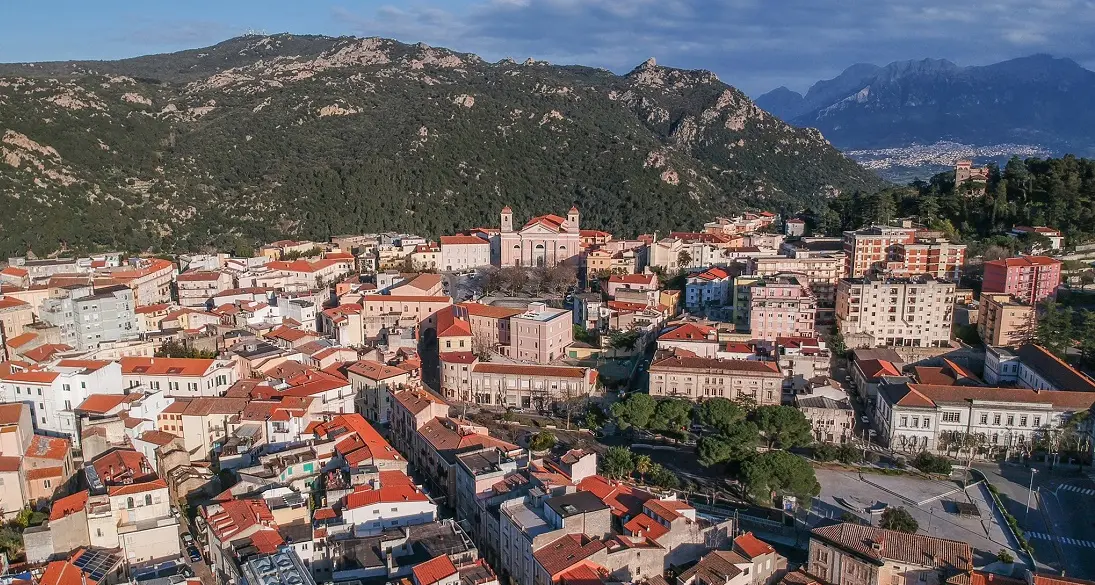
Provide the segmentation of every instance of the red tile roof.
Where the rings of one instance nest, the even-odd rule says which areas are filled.
[[[38,581],[38,585],[86,585],[89,583],[96,583],[88,575],[87,580],[85,584],[85,576],[80,569],[67,560],[51,561]]]
[[[888,560],[923,566],[946,568],[964,572],[972,570],[972,555],[970,547],[967,543],[922,535],[905,533],[849,523],[843,523],[816,528],[811,532],[812,536],[848,551],[881,566]]]
[[[486,305],[481,303],[469,302],[465,302],[454,305],[462,311],[466,312],[468,316],[473,316],[500,319],[504,319],[523,314],[525,310],[500,306]]]
[[[368,485],[359,485],[349,494],[345,498],[345,509],[355,509],[380,503],[419,502],[429,502],[428,497],[417,488],[405,473],[398,471],[390,471],[388,472],[381,472],[380,487],[375,489]]]
[[[697,278],[708,281],[722,280],[730,278],[730,275],[724,269],[717,267],[713,267],[691,276],[691,278]]]
[[[552,214],[551,214],[534,217],[527,222],[522,229],[526,229],[535,225],[541,225],[553,231],[557,232],[561,231],[562,225],[566,220],[565,218]]]
[[[16,472],[22,467],[22,456],[0,456],[0,472]]]
[[[249,499],[245,500],[230,500],[219,503],[220,509],[209,514],[209,508],[203,509],[203,514],[208,514],[207,523],[210,529],[221,542],[232,540],[235,536],[257,525],[272,527],[275,523],[274,518],[266,502],[262,499]]]
[[[708,340],[708,336],[717,333],[714,327],[692,323],[686,323],[658,337],[658,340],[677,341],[704,341]]]
[[[438,582],[457,573],[457,570],[448,555],[440,555],[428,561],[417,565],[412,568],[414,579],[417,585],[430,585]]]
[[[894,364],[888,361],[875,359],[869,360],[858,360],[855,362],[867,380],[874,381],[884,376],[900,376],[901,373]]]
[[[369,425],[361,415],[356,413],[339,415],[330,420],[314,428],[315,435],[322,438],[333,438],[338,437],[342,440],[335,447],[347,460],[352,466],[369,459],[399,461],[402,457],[373,427]]]
[[[73,350],[71,346],[64,344],[44,344],[22,354],[25,358],[35,362],[41,363],[50,360],[57,354]]]
[[[124,482],[139,482],[155,480],[156,476],[147,459],[143,454],[134,450],[118,448],[100,455],[92,461],[92,465],[103,482],[108,486],[114,485]]]
[[[29,343],[38,337],[38,335],[32,332],[27,332],[6,340],[6,345],[14,349],[17,349]]]
[[[286,543],[278,531],[273,529],[259,530],[250,536],[252,543],[261,554],[272,554],[276,552],[281,545]]]
[[[722,372],[744,372],[754,373],[764,376],[782,375],[776,362],[728,359],[723,360],[711,358],[705,358],[692,355],[683,355],[679,352],[660,359],[655,359],[650,366],[650,371],[659,370],[669,371],[683,369],[689,369],[710,371],[715,370]]]
[[[188,271],[180,274],[176,277],[177,281],[184,282],[211,281],[220,280],[222,273],[215,271],[206,271],[196,270],[194,271]]]
[[[656,540],[669,532],[669,529],[656,521],[655,519],[644,513],[636,516],[629,521],[624,525],[624,529],[632,536],[641,536]]]
[[[13,425],[19,423],[24,409],[30,410],[24,403],[5,403],[0,405],[0,425]]]
[[[29,309],[30,307],[29,303],[13,297],[7,296],[0,296],[0,310],[14,309],[19,308],[25,308]]]
[[[440,236],[440,243],[442,246],[449,245],[489,245],[490,242],[482,238],[476,236],[458,235],[451,236]]]
[[[540,548],[533,555],[539,563],[553,580],[560,574],[606,547],[600,540],[594,540],[583,534],[569,534],[561,537],[555,541]]]
[[[54,522],[71,514],[85,509],[89,496],[88,491],[81,491],[59,499],[53,502],[51,509],[49,520]]]
[[[1045,256],[1021,256],[983,262],[985,266],[1008,267],[1022,267],[1038,265],[1059,265],[1063,263],[1059,260]]]
[[[119,406],[127,401],[128,396],[119,394],[92,394],[75,409],[80,411],[101,414],[107,414]]]
[[[457,317],[456,313],[456,309],[445,309],[437,313],[437,337],[471,337],[472,333],[470,324],[467,320]]]
[[[642,513],[643,503],[654,497],[645,491],[639,490],[618,482],[611,481],[601,476],[597,475],[584,478],[578,485],[579,490],[591,492],[612,509],[613,515],[621,517],[626,516],[635,516]]]
[[[34,435],[25,452],[25,457],[38,459],[63,460],[68,456],[71,448],[71,441],[65,438],[53,437],[49,437],[42,435]]]
[[[997,401],[1002,402],[1048,404],[1063,410],[1075,411],[1088,409],[1095,405],[1095,393],[1089,392],[1061,391],[1044,391],[1021,388],[1004,388],[969,386],[956,386],[906,383],[894,386],[888,386],[883,389],[888,400],[893,404],[904,406],[917,406],[933,408],[941,404],[964,404],[974,401]]]
[[[508,364],[489,362],[477,363],[473,368],[475,372],[489,373],[516,376],[539,376],[552,377],[583,378],[587,372],[585,368],[566,366],[546,366],[515,364]]]
[[[63,476],[63,467],[59,466],[52,467],[44,467],[26,470],[26,478],[29,480],[35,480],[53,478],[58,478]]]
[[[650,512],[664,520],[671,522],[683,516],[682,511],[689,510],[693,510],[692,506],[680,500],[663,500],[651,499],[644,503],[645,508]]]
[[[469,351],[463,352],[441,352],[439,355],[439,360],[444,363],[472,364],[478,358],[475,354]]]
[[[123,357],[120,361],[123,375],[161,375],[184,376],[203,376],[216,361],[209,359],[175,358],[157,357],[153,358],[139,357]]]
[[[653,286],[655,283],[656,275],[652,274],[632,274],[620,275],[612,274],[609,279],[609,283],[617,283],[643,285]]]
[[[771,545],[757,538],[751,532],[747,532],[734,539],[734,546],[750,559],[774,553],[775,551]]]
[[[393,366],[370,360],[361,360],[347,367],[347,371],[357,374],[371,380],[379,381],[403,375],[407,375],[405,371]]]

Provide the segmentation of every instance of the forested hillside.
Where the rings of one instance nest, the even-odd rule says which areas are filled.
[[[382,230],[408,230],[433,236],[496,221],[498,209],[509,203],[520,218],[581,206],[584,226],[611,230],[624,235],[695,227],[710,217],[752,207],[800,207],[847,191],[879,189],[883,182],[833,149],[815,130],[793,128],[757,108],[749,99],[708,72],[664,69],[650,60],[625,77],[595,69],[506,61],[490,64],[473,55],[386,40],[279,35],[239,37],[205,49],[112,62],[80,62],[0,66],[0,256],[32,251],[43,256],[65,246],[78,250],[170,251],[244,248],[283,236],[324,239],[334,234]]]

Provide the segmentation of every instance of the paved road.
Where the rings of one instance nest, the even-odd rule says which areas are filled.
[[[1055,469],[1035,465],[1032,493],[1029,489],[1031,485],[1031,468],[1023,464],[973,464],[997,489],[1006,508],[1018,521],[1035,552],[1035,557],[1041,569],[1065,570],[1067,575],[1090,579],[1095,577],[1095,535],[1095,482],[1083,475],[1078,475],[1075,466],[1059,466]],[[1030,503],[1029,515],[1027,511],[1028,498]]]

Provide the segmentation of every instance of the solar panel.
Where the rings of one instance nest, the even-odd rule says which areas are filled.
[[[99,550],[85,549],[72,563],[83,572],[87,574],[90,579],[96,583],[100,582],[119,562],[119,556]]]

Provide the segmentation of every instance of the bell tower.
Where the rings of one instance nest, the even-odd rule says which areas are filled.
[[[500,219],[500,231],[505,233],[506,232],[513,232],[513,213],[511,208],[507,205],[501,210]]]
[[[578,208],[576,206],[572,206],[568,213],[567,220],[571,225],[573,230],[576,232],[580,231],[579,220],[580,220],[580,216]]]

